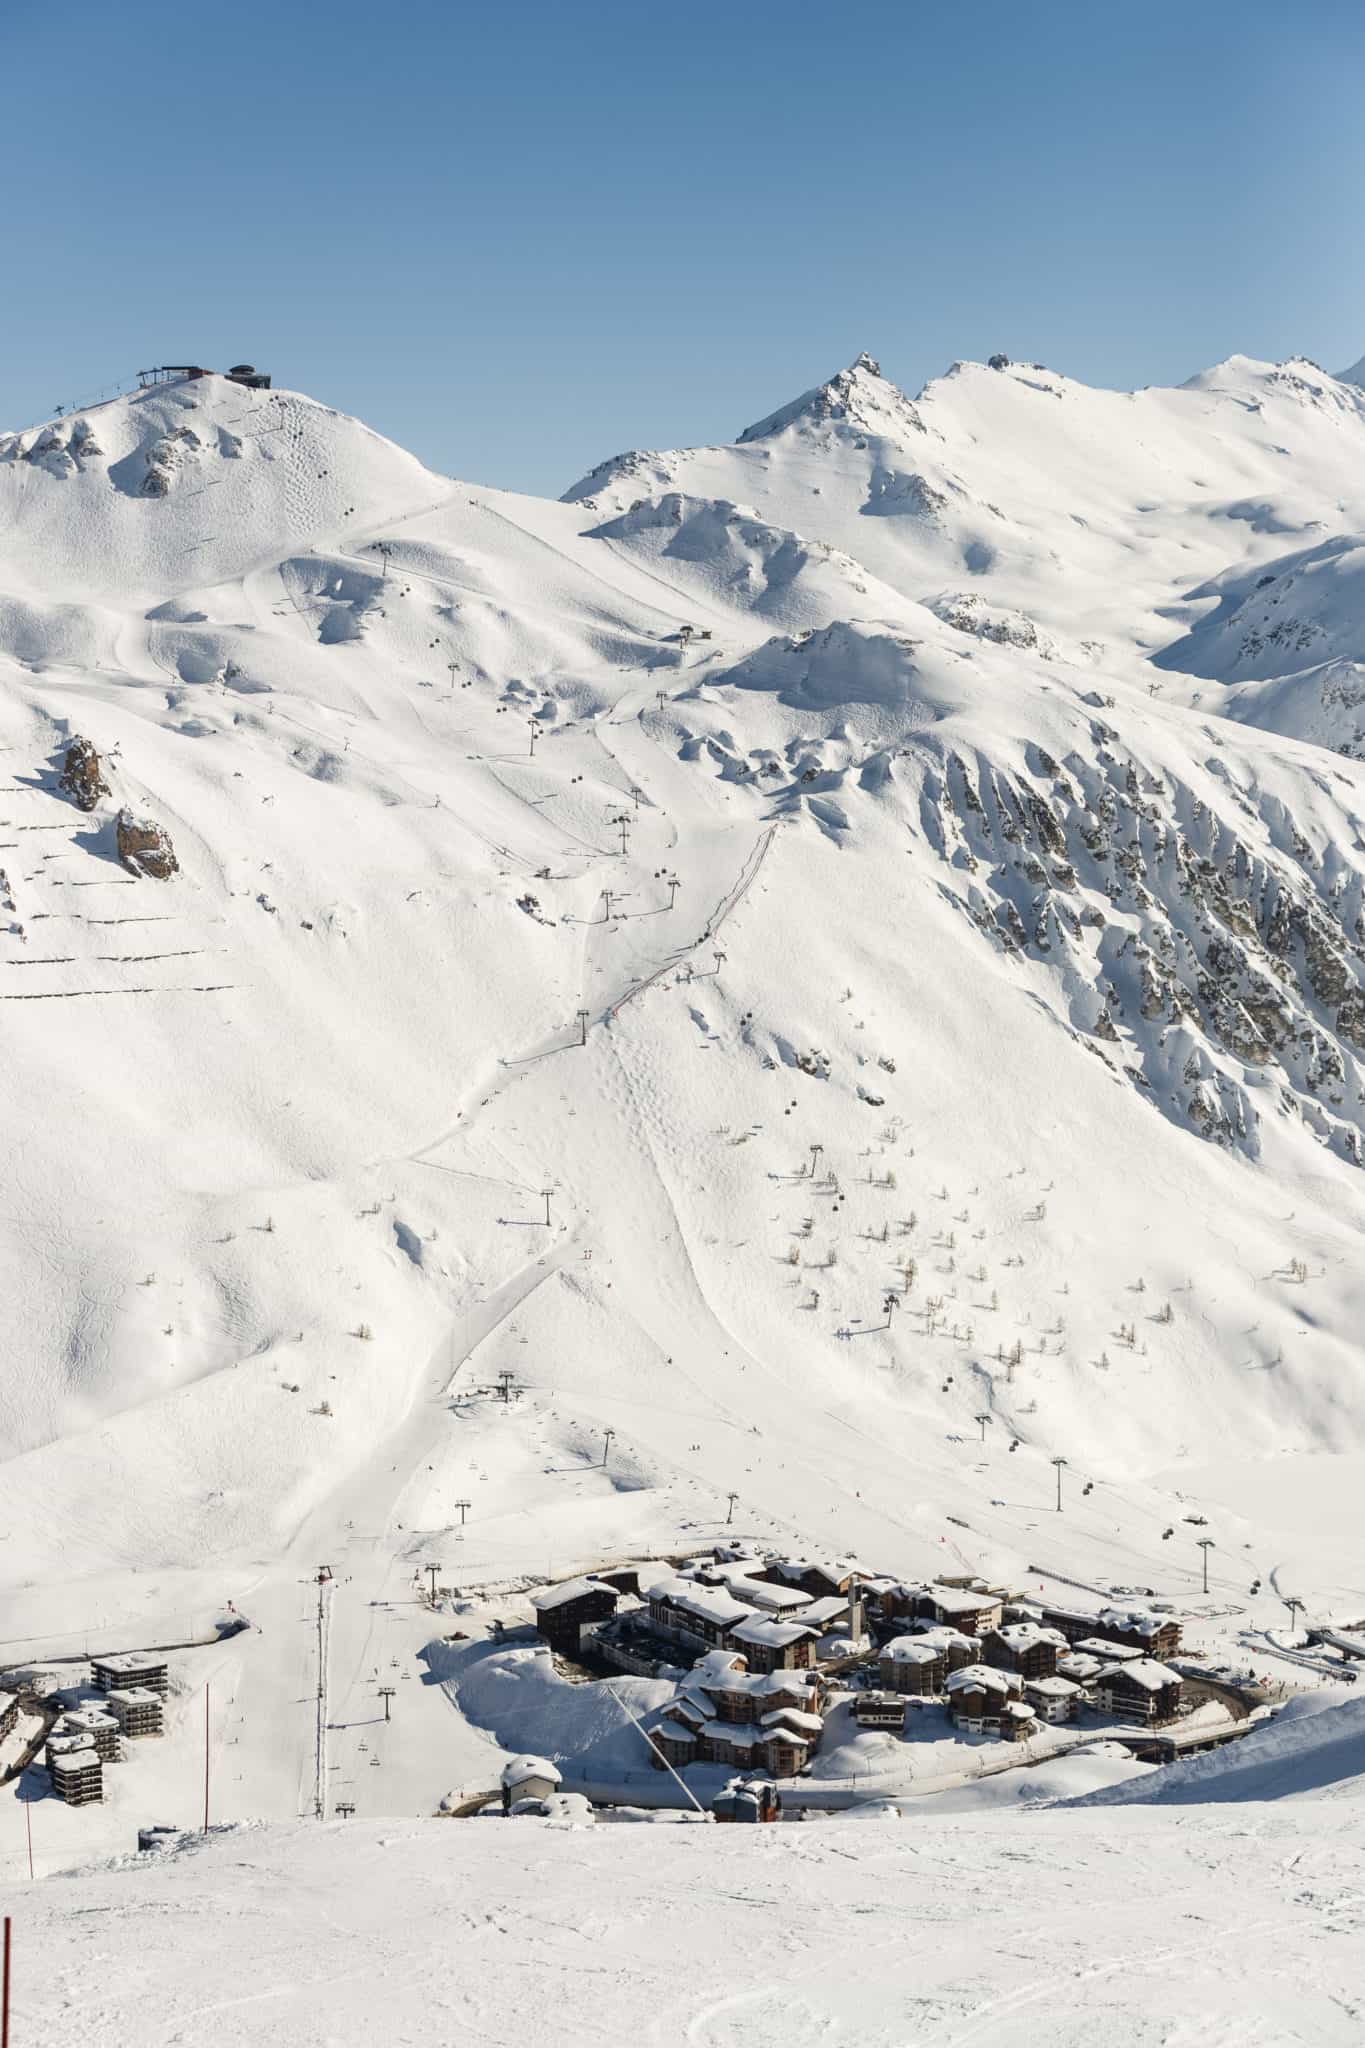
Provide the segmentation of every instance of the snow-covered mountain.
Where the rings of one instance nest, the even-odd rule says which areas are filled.
[[[1365,690],[1365,390],[1304,363],[1226,362],[1175,390],[1096,392],[1034,364],[956,365],[911,402],[866,357],[720,447],[616,456],[552,504],[449,481],[329,407],[205,376],[0,439],[3,1110],[12,1159],[0,1238],[11,1360],[0,1389],[9,1530],[0,1557],[16,1638],[201,1616],[229,1597],[292,1625],[299,1568],[327,1555],[376,1601],[438,1551],[492,1577],[668,1541],[722,1518],[832,1539],[894,1569],[1045,1567],[1190,1591],[1197,1558],[1170,1545],[1171,1495],[1219,1469],[1312,1477],[1365,1448],[1358,1265],[1365,1113]],[[1290,1494],[1264,1517],[1229,1510],[1218,1530],[1222,1598],[1299,1552]],[[251,1760],[241,1811],[295,1810],[300,1748]],[[452,1415],[448,1395],[510,1371],[528,1392],[494,1419]],[[1315,1598],[1350,1604],[1351,1550],[1329,1533],[1310,1555]],[[241,1698],[284,1715],[298,1672],[257,1663]],[[1069,1515],[1035,1533],[1061,1456],[1076,1470]],[[94,749],[83,809],[61,779],[77,737]],[[133,828],[174,849],[168,879],[138,868]]]

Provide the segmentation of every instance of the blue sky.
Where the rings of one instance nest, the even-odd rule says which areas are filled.
[[[355,412],[449,473],[553,494],[617,449],[723,439],[867,348],[910,390],[955,358],[1005,350],[1104,384],[1174,381],[1234,350],[1274,357],[1302,350],[1336,369],[1365,352],[1365,285],[1352,227],[1365,156],[1358,110],[1365,13],[1358,5],[1158,4],[919,5],[599,0],[216,5],[0,0],[3,317],[0,321],[0,426],[19,426],[148,363],[252,359],[283,382]]]

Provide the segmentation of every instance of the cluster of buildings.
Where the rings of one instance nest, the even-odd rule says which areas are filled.
[[[1179,1650],[1181,1624],[1171,1616],[1143,1609],[1102,1608],[1098,1613],[1011,1600],[976,1585],[897,1585],[872,1593],[869,1604],[882,1636],[876,1660],[879,1689],[860,1694],[853,1709],[860,1725],[892,1730],[902,1727],[907,1699],[943,1701],[950,1720],[967,1732],[1025,1741],[1043,1723],[1066,1722],[1088,1707],[1147,1727],[1175,1720],[1182,1707],[1182,1679],[1160,1659]]]
[[[1088,1611],[1027,1602],[972,1578],[916,1584],[870,1575],[850,1560],[785,1555],[725,1544],[654,1579],[644,1567],[607,1572],[546,1588],[534,1598],[539,1634],[561,1654],[651,1675],[685,1676],[649,1736],[655,1765],[679,1770],[695,1761],[782,1779],[804,1771],[820,1743],[833,1691],[850,1696],[857,1725],[903,1734],[908,1703],[937,1702],[962,1732],[1024,1742],[1046,1723],[1066,1722],[1087,1708],[1150,1728],[1171,1721],[1181,1712],[1181,1678],[1161,1660],[1179,1650],[1181,1624],[1166,1611],[1112,1607]]]
[[[169,1688],[168,1664],[154,1653],[118,1653],[92,1660],[92,1683],[96,1696],[60,1713],[47,1733],[45,1759],[53,1794],[71,1806],[102,1801],[105,1766],[122,1760],[124,1740],[161,1736],[164,1726],[164,1707]]]

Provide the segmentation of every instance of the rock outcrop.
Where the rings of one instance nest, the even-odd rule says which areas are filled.
[[[120,860],[136,875],[159,879],[168,879],[178,871],[178,864],[169,835],[153,819],[136,817],[125,808],[119,812],[117,823],[117,848]]]
[[[74,735],[68,745],[59,779],[59,787],[72,797],[78,808],[88,812],[94,809],[100,797],[109,794],[109,787],[103,778],[99,754],[93,744],[83,736]]]

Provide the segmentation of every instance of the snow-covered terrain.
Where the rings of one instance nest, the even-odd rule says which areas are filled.
[[[78,2039],[99,2048],[129,2039],[331,2048],[376,2040],[411,2048],[436,2041],[504,2048],[540,2037],[577,2045],[624,2037],[655,2048],[831,2048],[1086,2048],[1098,2038],[1146,2048],[1201,2042],[1274,2048],[1358,2041],[1365,1960],[1365,1848],[1351,1809],[1318,1805],[996,1816],[929,1823],[759,1829],[357,1821],[234,1832],[178,1855],[3,1894],[15,1912],[15,2039],[49,2048]]]
[[[1282,1601],[1346,1628],[1365,1617],[1359,1538],[1365,999],[1365,389],[1309,365],[1231,359],[1175,390],[1096,392],[1037,366],[960,364],[909,401],[865,358],[721,447],[616,456],[551,503],[458,484],[310,398],[202,377],[0,438],[0,971],[9,1170],[0,1237],[10,1363],[2,1381],[4,1655],[15,1663],[209,1637],[231,1601],[251,1630],[174,1654],[169,1738],[113,1771],[102,1808],[31,1807],[40,1870],[128,1847],[138,1821],[195,1817],[207,1694],[217,1819],[420,1814],[493,1784],[504,1747],[554,1746],[525,1710],[500,1716],[496,1665],[462,1703],[443,1634],[527,1617],[531,1583],[732,1533],[840,1548],[890,1572],[978,1571],[1015,1586],[1148,1589],[1179,1607],[1196,1650],[1310,1690],[1341,1667],[1297,1655]],[[1051,1797],[1089,1791],[1108,1774],[1079,1758],[1045,1765]],[[87,810],[59,780],[76,737],[95,749]],[[563,1746],[618,1743],[589,1703]],[[427,1567],[470,1600],[422,1601]],[[24,1857],[18,1802],[0,1854]]]

